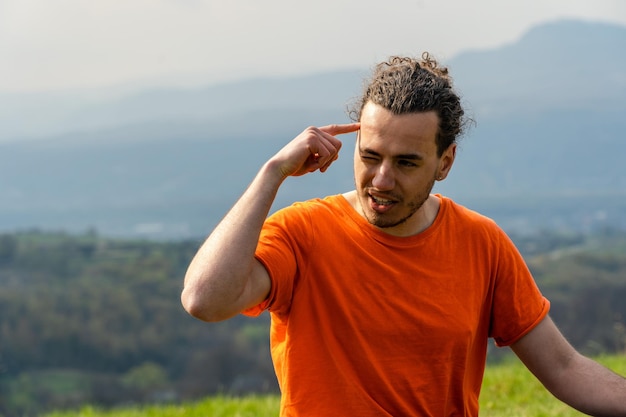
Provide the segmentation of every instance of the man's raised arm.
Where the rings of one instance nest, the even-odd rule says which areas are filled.
[[[193,316],[204,321],[220,321],[231,317],[261,302],[268,296],[271,285],[267,270],[253,257],[263,224],[268,214],[280,186],[287,176],[298,176],[318,170],[324,172],[337,157],[342,143],[334,136],[359,130],[359,123],[322,126],[321,128],[310,127],[305,130],[265,163],[242,196],[201,246],[188,267],[181,296],[182,305]]]

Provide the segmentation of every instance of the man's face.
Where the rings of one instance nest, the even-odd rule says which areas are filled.
[[[451,145],[440,158],[437,154],[436,138],[438,130],[438,117],[435,111],[395,115],[381,106],[369,102],[363,108],[360,121],[361,125],[354,156],[354,170],[358,204],[362,215],[372,224],[393,235],[406,236],[418,233],[422,228],[425,219],[423,205],[428,198],[436,179],[446,177],[454,159],[455,145]]]

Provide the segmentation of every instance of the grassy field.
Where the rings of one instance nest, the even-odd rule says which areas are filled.
[[[481,410],[480,417],[551,417],[555,416],[566,417],[579,417],[585,415],[571,409],[552,397],[530,373],[515,359],[502,364],[489,366],[486,371],[480,402]],[[232,398],[218,395],[198,402],[174,405],[147,406],[122,408],[107,411],[89,407],[73,412],[57,412],[48,414],[43,417],[208,417],[277,417],[280,399],[276,396],[253,396],[241,398]],[[598,361],[622,375],[626,375],[626,355],[610,356],[597,358]]]
[[[519,361],[515,360],[501,365],[489,366],[486,371],[480,401],[480,415],[487,417],[505,416],[512,417],[579,417],[585,415],[570,408],[554,398]],[[618,373],[626,376],[626,355],[610,356],[596,358],[596,360]]]
[[[44,417],[209,417],[274,417],[278,416],[280,398],[274,394],[273,396],[251,396],[240,398],[234,398],[223,396],[211,397],[198,402],[170,405],[163,405],[132,407],[107,410],[101,410],[89,406],[74,412],[56,412],[44,415]]]

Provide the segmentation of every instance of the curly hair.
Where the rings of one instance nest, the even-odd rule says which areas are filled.
[[[350,118],[359,122],[363,107],[369,102],[379,105],[398,115],[416,112],[435,111],[439,117],[439,128],[437,138],[437,147],[439,156],[462,134],[467,123],[459,95],[454,91],[451,78],[448,74],[448,69],[439,65],[437,61],[431,57],[428,52],[424,52],[419,60],[414,58],[395,56],[391,57],[385,62],[377,64],[370,79],[365,87],[361,98],[357,100],[349,111]]]

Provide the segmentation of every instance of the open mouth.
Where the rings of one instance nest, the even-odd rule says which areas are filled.
[[[398,201],[386,198],[384,198],[375,196],[371,194],[368,194],[370,199],[371,204],[371,208],[375,211],[379,213],[383,213],[391,209]]]

